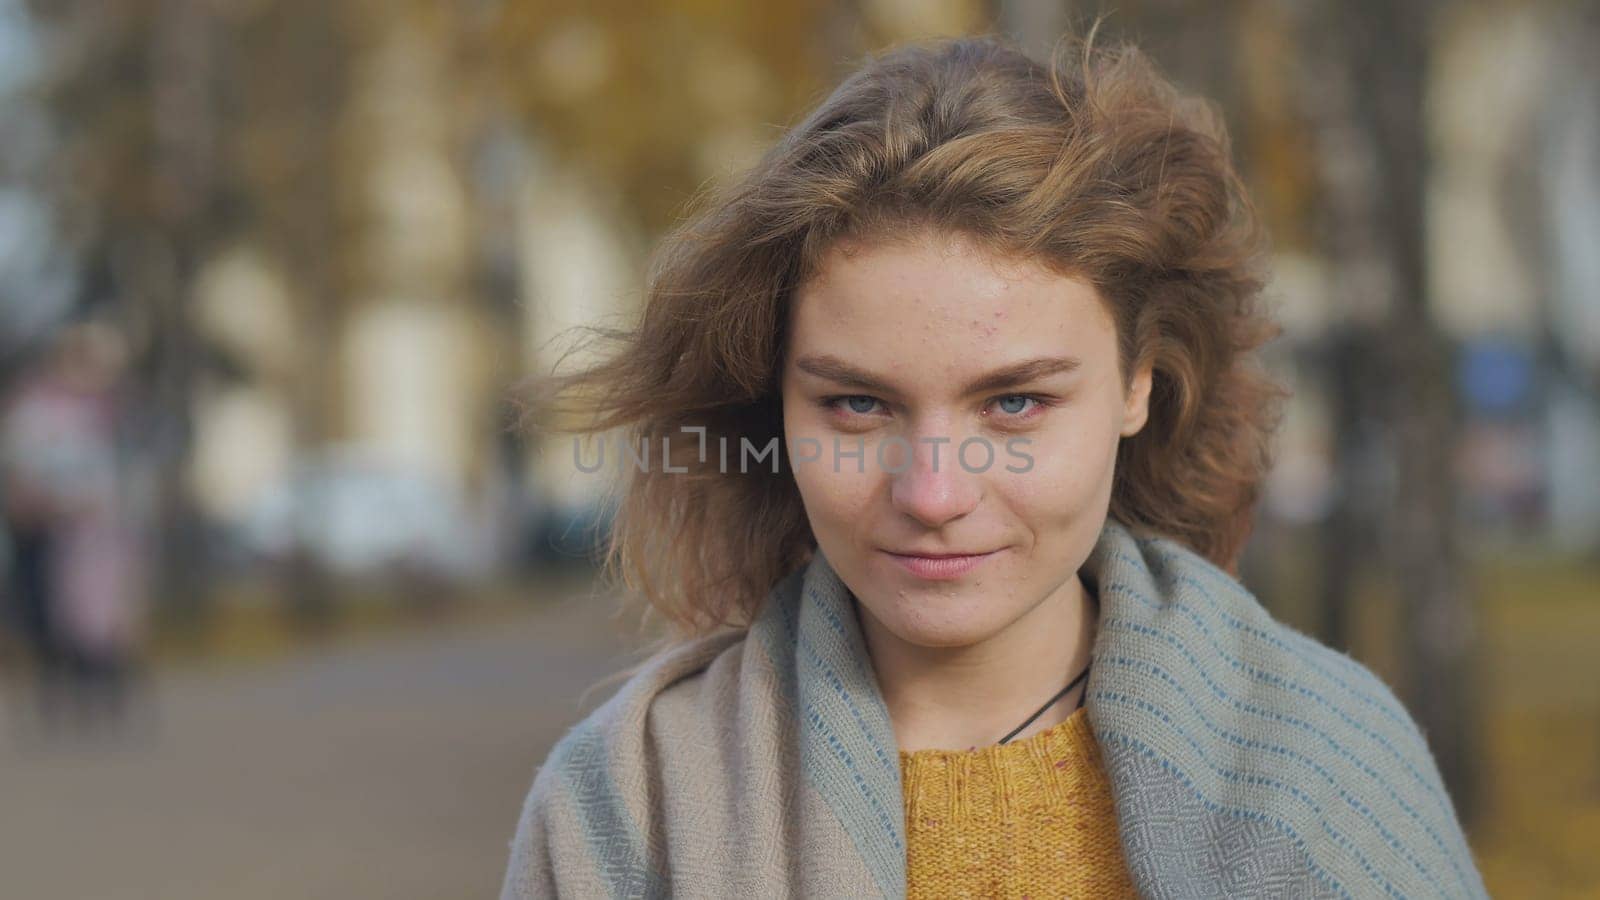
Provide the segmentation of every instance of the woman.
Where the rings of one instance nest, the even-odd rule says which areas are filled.
[[[1180,96],[1135,49],[1094,50],[1091,39],[1040,64],[1000,38],[962,38],[902,47],[868,61],[758,163],[670,238],[655,263],[642,321],[599,366],[549,382],[539,410],[590,415],[588,431],[623,427],[632,440],[608,560],[673,631],[611,699],[563,736],[535,777],[512,844],[505,896],[1486,896],[1425,738],[1385,684],[1358,663],[1274,621],[1235,578],[1283,393],[1253,366],[1250,354],[1277,331],[1258,308],[1260,235],[1212,107]]]

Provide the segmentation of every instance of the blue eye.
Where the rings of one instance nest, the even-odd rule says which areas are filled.
[[[1033,399],[1025,395],[1010,395],[999,400],[1000,404],[1003,410],[1009,414],[1016,415],[1022,413],[1026,408],[1026,404]],[[1017,408],[1008,408],[1007,403],[1014,403],[1018,405]]]
[[[851,411],[860,414],[866,414],[872,411],[872,405],[877,402],[873,397],[862,395],[855,395],[844,398],[847,402]],[[859,404],[864,404],[864,408]]]

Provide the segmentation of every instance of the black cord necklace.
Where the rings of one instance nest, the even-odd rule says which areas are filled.
[[[999,743],[1004,744],[1011,740],[1014,736],[1034,721],[1063,696],[1068,693],[1086,678],[1089,673],[1090,667],[1087,663],[1084,670],[1065,687],[1020,725],[1004,737],[1000,739]],[[1085,689],[1084,696],[1080,698],[1078,705],[1075,709],[1083,707],[1087,692]]]
[[[1040,716],[1063,696],[1071,691],[1089,675],[1090,664],[1086,664],[1082,672],[1026,720],[1001,739],[998,743],[1005,744]],[[1097,617],[1099,609],[1097,591],[1089,591],[1087,599],[1092,603]],[[1074,711],[1082,708],[1086,700],[1087,692],[1086,687],[1084,693],[1080,698],[1079,702]]]

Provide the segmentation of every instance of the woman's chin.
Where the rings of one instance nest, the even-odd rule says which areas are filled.
[[[906,610],[894,610],[886,617],[878,617],[881,624],[904,643],[927,648],[957,648],[980,644],[1002,630],[1004,624],[993,617],[993,610],[976,610],[972,614],[953,608],[948,615],[929,616],[926,610],[919,610],[908,615]]]

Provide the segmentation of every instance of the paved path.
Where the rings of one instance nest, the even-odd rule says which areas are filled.
[[[90,898],[495,897],[520,804],[536,767],[560,733],[614,690],[612,681],[578,701],[585,687],[630,661],[605,609],[568,589],[569,598],[536,612],[403,634],[372,635],[265,664],[164,672],[153,677],[151,726],[141,736],[111,744],[63,746],[27,742],[14,719],[0,718],[0,895],[19,898]]]

